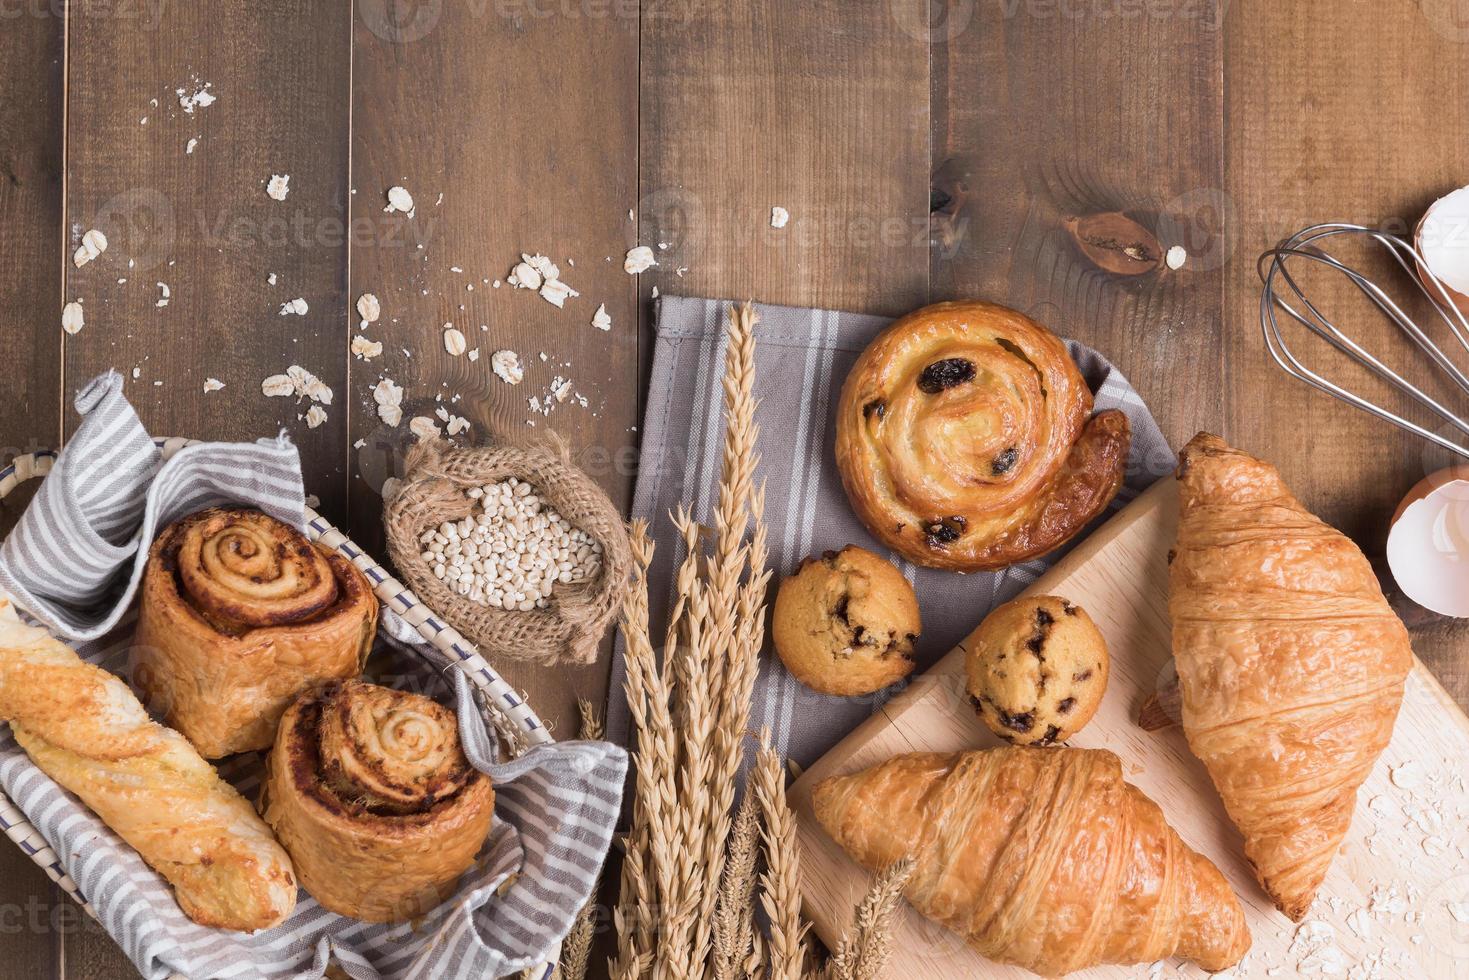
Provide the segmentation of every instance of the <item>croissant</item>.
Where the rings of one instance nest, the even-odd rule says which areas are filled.
[[[1233,966],[1251,945],[1243,910],[1218,868],[1183,843],[1152,801],[1122,779],[1120,759],[1102,749],[1008,747],[951,754],[922,753],[899,756],[866,771],[824,780],[813,790],[815,815],[828,834],[862,865],[874,871],[908,856],[916,863],[904,893],[919,912],[955,931],[983,956],[1052,977],[1097,965],[1148,962],[1179,954],[1213,972]]]
[[[492,825],[494,794],[489,778],[470,765],[462,750],[454,713],[426,697],[358,681],[330,684],[302,695],[284,714],[268,762],[261,802],[263,815],[293,857],[304,888],[324,907],[359,920],[378,922],[401,921],[423,915],[452,894],[459,877],[472,865]]]
[[[290,859],[252,807],[204,761],[181,735],[152,721],[123,680],[85,661],[42,629],[23,624],[10,603],[0,599],[0,719],[10,721],[15,738],[37,766],[82,801],[173,886],[178,904],[188,917],[201,925],[248,932],[282,923],[295,907],[297,888]]]
[[[318,547],[294,528],[257,510],[213,508],[185,517],[162,531],[151,549],[142,584],[139,619],[131,653],[130,676],[149,707],[188,738],[207,759],[270,746],[281,714],[298,693],[321,681],[356,676],[372,646],[379,605],[364,575],[346,558]]]
[[[846,492],[857,516],[878,540],[917,564],[960,571],[996,569],[1045,554],[1067,541],[1106,507],[1121,486],[1131,441],[1128,417],[1115,409],[1092,414],[1093,396],[1062,341],[1039,324],[1013,310],[982,302],[945,302],[920,309],[896,321],[862,352],[845,381],[837,411],[836,458]]]
[[[1367,559],[1349,539],[1312,515],[1289,492],[1272,466],[1229,447],[1216,437],[1202,432],[1184,448],[1178,473],[1181,513],[1177,544],[1170,561],[1170,603],[1174,651],[1182,696],[1181,717],[1191,750],[1205,763],[1231,818],[1244,836],[1245,851],[1270,899],[1292,920],[1304,918],[1349,828],[1358,790],[1389,742],[1413,660],[1407,631],[1387,605]]]

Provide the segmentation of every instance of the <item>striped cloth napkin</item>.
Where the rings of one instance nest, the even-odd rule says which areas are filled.
[[[834,414],[840,389],[859,352],[892,320],[878,316],[761,304],[755,335],[761,464],[755,479],[767,481],[765,515],[775,576],[771,593],[805,556],[856,544],[885,555],[890,553],[863,528],[848,504],[834,457]],[[670,607],[674,587],[671,572],[683,561],[683,545],[668,516],[678,503],[687,503],[701,522],[710,523],[719,478],[723,431],[721,404],[725,322],[730,301],[666,296],[658,301],[656,342],[644,418],[633,515],[649,520],[659,559],[649,573],[650,611],[657,635]],[[812,763],[896,693],[897,686],[864,697],[840,698],[818,694],[800,685],[774,656],[763,656],[753,698],[750,727],[770,726],[777,749],[804,767]],[[919,673],[949,651],[994,607],[1023,590],[1060,557],[1065,548],[1041,559],[1020,563],[1000,572],[961,575],[897,563],[919,596],[923,630],[917,651]],[[1067,347],[1094,391],[1096,410],[1119,408],[1130,417],[1133,438],[1125,485],[1102,520],[1176,466],[1175,457],[1139,394],[1102,355],[1073,339]],[[615,652],[608,717],[608,737],[625,744],[629,725],[623,687],[625,668],[620,645]]]
[[[303,527],[304,500],[297,449],[283,436],[254,443],[204,443],[180,449],[167,463],[124,396],[122,376],[112,370],[92,380],[79,392],[74,405],[86,419],[60,454],[17,527],[0,548],[0,588],[57,635],[73,641],[97,639],[115,627],[134,598],[155,532],[178,518],[217,503],[246,502],[297,528]]]
[[[183,916],[168,885],[94,815],[35,767],[5,727],[0,729],[0,786],[57,854],[55,872],[69,876],[113,938],[148,980],[234,978],[322,978],[330,958],[354,980],[499,977],[531,969],[551,959],[595,885],[615,824],[627,768],[626,752],[605,742],[568,742],[536,746],[515,760],[499,761],[471,686],[450,660],[427,643],[402,653],[399,642],[381,635],[373,664],[392,658],[393,675],[378,680],[456,703],[466,755],[496,784],[496,820],[485,848],[453,897],[422,919],[395,925],[363,923],[328,912],[303,893],[292,917],[275,929],[250,935],[200,927]],[[153,532],[178,516],[215,503],[252,504],[300,527],[304,507],[297,451],[284,437],[252,444],[202,444],[183,449],[165,463],[122,393],[122,378],[112,373],[95,378],[78,396],[77,407],[86,417],[0,552],[0,587],[39,621],[73,641],[83,658],[123,674],[136,615],[130,604]],[[251,752],[223,760],[219,771],[249,799],[257,797],[263,760]]]

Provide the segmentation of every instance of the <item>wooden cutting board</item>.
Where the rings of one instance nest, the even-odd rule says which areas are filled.
[[[1315,964],[1335,960],[1343,976],[1428,978],[1469,977],[1469,798],[1463,776],[1469,756],[1469,721],[1421,662],[1414,669],[1391,745],[1361,793],[1352,829],[1303,930],[1275,911],[1245,863],[1239,840],[1202,765],[1190,754],[1180,727],[1149,733],[1133,723],[1139,706],[1171,659],[1166,556],[1177,532],[1177,482],[1167,478],[1139,497],[1033,584],[1029,592],[1061,595],[1081,605],[1102,629],[1113,659],[1108,689],[1096,717],[1070,744],[1110,749],[1122,758],[1126,778],[1155,800],[1186,843],[1210,857],[1227,875],[1245,905],[1253,937],[1253,951],[1232,977],[1290,977],[1309,974]],[[817,933],[830,947],[840,939],[871,878],[825,835],[810,812],[811,788],[827,776],[857,771],[904,752],[956,750],[1000,744],[975,717],[963,693],[963,652],[956,649],[811,767],[791,790],[801,832],[804,905]],[[933,979],[1029,977],[1028,971],[992,963],[966,947],[956,936],[903,905],[885,977]],[[1197,967],[1174,961],[1154,967],[1105,967],[1072,975],[1086,978],[1205,976]]]

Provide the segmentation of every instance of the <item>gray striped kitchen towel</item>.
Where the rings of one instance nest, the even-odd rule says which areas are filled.
[[[71,640],[96,639],[115,627],[135,595],[154,533],[181,516],[217,503],[247,502],[298,528],[303,527],[304,496],[297,449],[283,436],[254,443],[200,443],[180,450],[166,464],[123,393],[123,377],[111,370],[90,381],[75,398],[76,409],[85,417],[16,527],[0,548],[0,588],[54,633]]]
[[[626,752],[604,741],[540,744],[514,760],[500,761],[471,686],[451,659],[426,643],[407,647],[384,634],[369,661],[370,680],[456,703],[466,755],[496,784],[495,821],[487,844],[452,898],[421,919],[395,925],[362,923],[324,910],[304,892],[291,918],[277,928],[250,935],[200,927],[183,916],[168,885],[94,815],[32,764],[5,727],[0,727],[0,786],[57,855],[53,871],[73,881],[107,930],[148,980],[171,978],[322,978],[330,958],[355,980],[500,977],[532,968],[551,959],[593,889],[611,841],[627,767]],[[86,386],[76,404],[86,416],[1,551],[0,589],[62,636],[89,636],[75,647],[83,657],[124,676],[136,614],[128,602],[154,529],[189,511],[221,501],[258,506],[301,525],[303,495],[296,451],[284,438],[255,444],[200,444],[179,450],[166,462],[121,394],[120,378],[106,374]],[[263,759],[250,752],[224,760],[219,769],[248,799],[257,797]],[[46,568],[83,568],[76,578],[42,574]]]
[[[834,459],[834,415],[840,389],[859,352],[892,320],[877,316],[758,304],[756,362],[761,464],[757,477],[767,483],[765,515],[775,576],[771,590],[806,556],[855,544],[892,556],[863,527],[849,506]],[[673,588],[671,572],[683,558],[682,544],[667,515],[682,501],[708,524],[717,492],[722,440],[721,391],[725,321],[730,301],[665,296],[658,301],[653,367],[644,412],[640,461],[632,514],[649,520],[659,558],[650,574],[650,612],[656,625],[667,615]],[[840,698],[817,694],[797,682],[774,656],[763,656],[751,714],[750,727],[770,726],[778,749],[803,766],[811,764],[897,691],[896,686],[866,697]],[[920,672],[954,647],[990,609],[1018,593],[1060,557],[1064,550],[993,573],[958,575],[897,562],[919,596],[923,628],[917,652]],[[1125,485],[1111,508],[1115,510],[1175,467],[1176,459],[1139,394],[1104,357],[1074,339],[1067,346],[1094,391],[1096,409],[1121,408],[1131,419],[1133,439]],[[620,646],[614,660],[608,722],[609,738],[626,743],[629,722],[623,693],[624,665]]]

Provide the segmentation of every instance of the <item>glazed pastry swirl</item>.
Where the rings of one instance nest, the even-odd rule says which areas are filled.
[[[316,682],[358,675],[375,635],[378,604],[364,575],[342,556],[318,548],[294,528],[255,510],[214,508],[186,517],[167,528],[154,543],[143,581],[139,621],[131,656],[132,680],[149,705],[191,741],[207,759],[270,746],[281,713],[295,696]]]
[[[398,921],[423,914],[448,896],[483,844],[492,820],[494,794],[489,779],[470,765],[461,748],[454,713],[426,697],[350,680],[302,696],[285,714],[268,762],[262,805],[265,818],[296,862],[303,887],[326,908],[365,921]]]
[[[210,509],[183,521],[177,543],[177,569],[187,597],[201,613],[213,619],[250,626],[266,626],[295,622],[321,611],[336,599],[337,585],[326,557],[294,529],[258,511]]]
[[[1017,312],[977,301],[929,306],[897,321],[862,353],[845,383],[838,412],[837,458],[847,492],[859,517],[880,540],[919,564],[959,570],[994,569],[1046,553],[1074,535],[1112,499],[1121,483],[1131,434],[1125,414],[1111,410],[1092,416],[1092,395],[1059,338]]]

